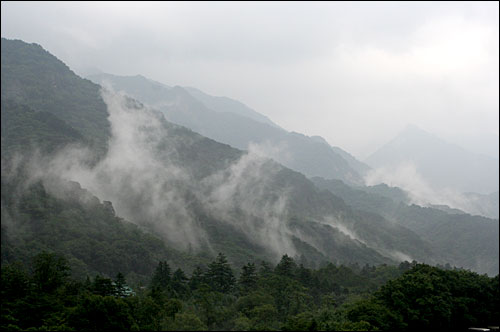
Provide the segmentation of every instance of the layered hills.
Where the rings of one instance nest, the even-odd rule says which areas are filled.
[[[442,207],[424,207],[409,203],[408,194],[398,188],[389,187],[385,185],[352,188],[339,180],[328,180],[320,178],[313,178],[312,181],[320,188],[325,189],[340,197],[350,206],[356,209],[377,214],[413,231],[430,244],[433,251],[441,253],[446,261],[450,264],[458,266],[464,263],[464,258],[468,256],[466,265],[475,270],[493,273],[498,270],[499,233],[498,226],[498,220],[491,219],[480,216],[473,216],[459,210]]]
[[[145,78],[141,76],[118,76],[107,74],[96,74],[89,77],[92,81],[125,93],[137,100],[161,111],[169,121],[189,128],[196,132],[220,142],[228,144],[236,148],[246,150],[250,144],[259,146],[262,153],[287,167],[300,172],[307,176],[318,176],[335,179],[340,179],[348,183],[363,184],[362,174],[370,168],[357,160],[348,153],[337,147],[330,146],[324,139],[317,137],[309,137],[300,133],[288,132],[274,124],[266,117],[249,108],[243,104],[229,98],[211,96],[197,89],[177,86],[171,87]]]
[[[307,156],[311,141],[340,163],[334,174],[356,174],[346,161],[324,142],[289,133],[270,124],[236,114],[212,111],[181,87],[171,88],[140,78],[162,93],[150,93],[150,99],[159,98],[158,104],[148,107],[129,96],[111,91],[79,77],[59,60],[38,45],[2,39],[2,260],[12,261],[40,249],[49,249],[71,255],[72,263],[82,270],[111,274],[120,271],[143,276],[150,272],[152,260],[176,257],[175,264],[187,269],[196,262],[203,262],[223,251],[234,265],[259,260],[277,261],[285,252],[306,265],[316,266],[324,262],[382,264],[414,259],[430,263],[446,263],[449,256],[443,252],[461,244],[454,242],[438,247],[406,224],[392,221],[378,213],[357,208],[330,191],[320,189],[304,175],[269,158],[259,141],[246,146],[244,151],[201,135],[169,120],[190,119],[213,124],[219,121],[237,129],[253,120],[256,130],[278,131],[290,142],[294,142]],[[482,243],[483,248],[468,254],[458,250],[453,264],[493,274],[496,267],[490,264],[496,257],[488,252],[490,243]],[[149,267],[138,270],[129,256],[143,261]],[[106,262],[92,266],[99,254]],[[488,261],[480,266],[473,264],[480,258]],[[470,223],[470,216],[466,215],[462,222]],[[108,265],[110,259],[120,261]],[[105,265],[114,267],[103,271]],[[165,90],[170,96],[164,99]]]

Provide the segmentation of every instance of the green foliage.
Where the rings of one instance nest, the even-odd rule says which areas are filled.
[[[69,274],[69,267],[67,261],[64,257],[59,257],[52,253],[42,252],[34,258],[33,267],[33,281],[40,292],[52,292],[64,284]]]
[[[116,294],[116,289],[111,279],[103,277],[96,275],[93,283],[91,287],[91,291],[95,294],[102,296],[112,296]]]
[[[109,331],[114,330],[130,330],[133,323],[133,319],[130,313],[129,307],[125,301],[121,299],[109,296],[105,296],[88,294],[84,294],[77,307],[72,310],[68,318],[69,324],[77,330],[105,330]]]
[[[224,294],[213,290],[207,285],[202,285],[199,289],[193,292],[193,303],[195,304],[196,310],[200,318],[205,325],[210,328],[213,328],[214,326],[222,321],[226,320],[226,316],[227,310],[224,305],[227,299]]]
[[[44,250],[65,255],[74,277],[82,280],[88,275],[101,274],[108,278],[116,275],[120,272],[135,283],[146,283],[159,261],[169,258],[177,265],[189,268],[200,260],[167,247],[161,239],[140,229],[135,225],[115,216],[106,204],[101,204],[98,199],[75,182],[54,182],[61,192],[61,198],[47,192],[44,182],[36,182],[21,190],[15,189],[23,187],[23,174],[20,170],[16,176],[5,177],[2,172],[2,221],[4,214],[15,219],[15,224],[2,225],[2,264],[21,260],[26,265],[33,253]]]
[[[200,266],[196,266],[195,270],[194,270],[190,279],[188,283],[190,290],[193,291],[197,289],[203,284],[205,283],[205,278],[202,270]]]
[[[172,330],[181,331],[200,331],[207,330],[207,328],[199,318],[195,314],[189,313],[176,313],[174,322],[172,326]]]
[[[432,327],[448,328],[464,328],[468,326],[476,326],[480,324],[498,324],[498,318],[494,318],[493,314],[498,311],[499,299],[494,295],[499,292],[491,287],[491,279],[486,276],[481,276],[473,272],[456,270],[448,271],[422,264],[418,264],[399,278],[388,282],[375,295],[377,301],[386,306],[391,312],[401,315],[405,323],[413,328],[424,329]]]
[[[100,87],[87,80],[82,79],[73,73],[65,64],[36,44],[27,44],[19,40],[9,40],[2,38],[1,43],[2,48],[1,57],[1,100],[11,100],[20,105],[25,105],[34,110],[51,113],[68,124],[77,131],[83,134],[89,145],[103,152],[106,148],[106,144],[110,131],[107,119],[108,114],[104,103],[100,95]]]
[[[172,277],[171,283],[171,287],[174,295],[176,297],[181,298],[187,295],[189,290],[188,283],[189,279],[188,279],[183,271],[179,267],[174,273]]]
[[[240,276],[238,280],[239,289],[242,294],[246,294],[251,291],[256,287],[258,277],[256,272],[256,268],[254,264],[255,263],[248,263],[248,264],[242,267],[242,270]]]
[[[1,141],[2,155],[4,158],[12,156],[15,152],[31,152],[37,149],[44,153],[51,153],[71,143],[85,143],[84,137],[76,130],[71,127],[64,121],[52,114],[47,112],[37,112],[24,105],[19,104],[12,100],[5,100],[1,99]]]
[[[218,292],[227,293],[232,290],[235,283],[235,278],[233,274],[232,270],[224,254],[219,253],[215,261],[209,264],[208,269],[205,276],[207,283],[211,286],[214,291]]]
[[[492,278],[461,270],[446,270],[422,264],[402,264],[398,267],[381,266],[347,267],[330,264],[318,270],[312,270],[299,266],[293,278],[282,274],[283,261],[270,271],[262,275],[256,275],[252,264],[246,264],[248,274],[257,281],[245,294],[240,291],[223,293],[204,283],[188,291],[188,279],[180,268],[175,271],[167,288],[178,289],[173,280],[182,281],[186,291],[182,297],[176,298],[178,292],[169,293],[153,286],[152,291],[133,293],[125,298],[116,290],[127,287],[123,274],[118,274],[114,281],[99,275],[82,283],[69,278],[65,259],[54,254],[43,252],[33,257],[29,274],[19,263],[2,266],[1,281],[2,306],[0,328],[8,330],[182,330],[427,330],[437,327],[446,330],[462,330],[472,326],[498,325],[499,289],[499,277]],[[369,282],[376,285],[388,275],[395,275],[399,272],[398,276],[386,282],[377,290],[357,284]],[[199,270],[191,276],[201,280],[207,278],[211,270]],[[226,267],[224,257],[220,255],[214,262]],[[348,291],[332,291],[331,285],[338,285]],[[161,260],[157,270],[164,270],[166,262]],[[319,296],[319,301],[313,300],[313,296]]]
[[[160,261],[153,275],[153,277],[151,283],[151,287],[153,288],[157,287],[162,289],[166,289],[169,287],[171,279],[171,275],[170,268],[167,262],[165,261]]]
[[[273,305],[269,304],[262,304],[264,305],[257,306],[252,309],[249,314],[251,326],[251,330],[278,330],[278,322],[277,317],[278,313],[276,309]]]
[[[275,269],[276,274],[288,277],[293,277],[297,268],[296,264],[292,258],[285,254],[282,258],[280,262],[278,264]]]
[[[262,291],[262,289],[257,291],[255,290],[247,295],[239,297],[236,303],[236,309],[247,316],[249,316],[254,308],[260,305],[267,304],[274,306],[275,301],[273,296]]]
[[[372,327],[376,327],[381,330],[392,330],[396,329],[398,330],[406,328],[407,324],[403,323],[403,317],[397,313],[392,312],[387,307],[372,301],[362,300],[348,307],[346,314],[346,317],[353,322],[366,322]]]
[[[30,288],[30,282],[29,277],[27,273],[24,269],[22,265],[18,264],[14,264],[10,265],[2,266],[1,275],[1,298],[7,300],[12,300],[16,298],[22,298],[27,295]]]

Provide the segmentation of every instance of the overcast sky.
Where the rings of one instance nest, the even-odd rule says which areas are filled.
[[[400,132],[410,122],[444,139],[470,149],[498,157],[499,121],[499,2],[493,2],[380,2],[267,2],[263,3],[239,2],[156,2],[152,3],[110,2],[65,3],[61,2],[1,2],[1,37],[38,43],[79,73],[94,68],[117,75],[143,75],[168,85],[194,86],[210,94],[234,98],[263,114],[287,130],[322,136],[331,144],[342,148],[362,159]]]

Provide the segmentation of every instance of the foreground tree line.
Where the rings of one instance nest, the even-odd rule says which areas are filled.
[[[237,277],[223,254],[219,254],[215,260],[206,267],[197,267],[189,277],[180,269],[172,271],[167,261],[160,261],[148,286],[128,287],[124,276],[120,273],[113,279],[100,275],[80,281],[70,278],[69,266],[65,258],[52,253],[44,252],[35,256],[28,270],[19,264],[4,265],[1,270],[1,330],[379,330],[463,329],[472,326],[499,325],[499,276],[491,278],[468,271],[444,269],[421,264],[404,262],[397,266],[339,266],[329,264],[316,270],[306,268],[285,254],[276,266],[263,262],[258,266],[251,262],[242,267]]]

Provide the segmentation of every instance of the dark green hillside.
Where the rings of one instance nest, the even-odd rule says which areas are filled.
[[[414,259],[431,263],[447,262],[443,257],[453,259],[450,264],[468,267],[470,257],[485,259],[484,263],[471,267],[480,269],[491,265],[491,258],[480,244],[469,252],[453,249],[461,244],[448,240],[439,245],[403,224],[391,223],[382,211],[365,209],[345,203],[342,195],[321,190],[304,176],[273,161],[235,149],[202,136],[188,129],[168,122],[159,111],[144,108],[135,100],[124,98],[113,115],[125,116],[125,123],[139,134],[120,146],[119,136],[116,132],[109,146],[116,154],[103,154],[88,172],[98,180],[84,184],[85,178],[79,179],[83,187],[92,189],[99,199],[111,201],[118,215],[140,226],[142,230],[154,234],[168,245],[199,256],[202,261],[213,257],[218,252],[225,252],[232,263],[241,264],[263,260],[276,261],[285,252],[299,259],[306,266],[317,266],[326,260],[339,263],[382,264]],[[2,64],[7,70],[2,72],[2,121],[2,147],[2,151],[2,213],[11,223],[2,223],[2,227],[19,223],[26,226],[28,231],[15,233],[7,229],[8,238],[18,237],[9,243],[9,260],[27,256],[25,243],[37,243],[36,248],[63,251],[74,245],[79,247],[81,234],[77,230],[85,226],[89,235],[85,243],[94,243],[99,252],[108,252],[113,239],[101,236],[108,231],[102,218],[81,207],[76,215],[65,212],[66,203],[57,203],[60,199],[47,184],[48,176],[42,177],[43,187],[26,187],[22,181],[33,180],[18,164],[19,179],[12,183],[10,154],[15,151],[24,153],[34,142],[43,152],[52,152],[69,143],[82,142],[95,151],[106,151],[95,145],[95,138],[109,137],[107,111],[95,85],[74,75],[65,65],[38,46],[3,39]],[[111,262],[107,254],[100,258],[107,262],[99,267],[122,268],[128,258],[145,239],[138,235],[138,243],[120,242],[121,255],[116,263]],[[94,255],[77,256],[82,270],[106,273],[113,271],[96,269]],[[136,143],[135,150],[142,156],[123,161],[118,156]],[[46,199],[49,204],[41,210],[22,210],[30,206],[19,202],[24,197],[37,206]],[[172,88],[189,102],[198,103],[180,88]],[[181,104],[175,112],[192,111],[188,104]],[[54,81],[66,83],[46,86],[48,76]],[[10,197],[19,197],[18,202],[8,204]],[[145,270],[131,272],[144,276]],[[170,169],[177,169],[182,175],[178,176]],[[91,241],[102,239],[102,246]],[[157,257],[143,259],[151,263]],[[89,128],[99,131],[95,136]],[[297,134],[296,139],[306,139]],[[399,195],[388,191],[387,195]],[[35,75],[39,70],[44,75]],[[367,200],[367,204],[378,205]]]
[[[81,279],[88,275],[103,274],[111,277],[122,271],[131,280],[144,282],[152,272],[158,261],[168,259],[176,267],[180,266],[191,272],[195,264],[205,262],[167,247],[161,239],[116,216],[110,202],[102,202],[75,182],[70,182],[54,179],[45,183],[37,182],[22,191],[18,190],[24,177],[20,174],[12,174],[8,178],[2,175],[2,264],[20,261],[27,263],[32,256],[44,250],[58,253],[67,257],[76,278]],[[45,187],[51,188],[49,193]]]
[[[341,197],[353,208],[378,214],[396,223],[413,231],[430,244],[434,252],[440,253],[439,260],[443,263],[448,263],[492,275],[497,274],[499,269],[499,237],[498,220],[466,214],[451,214],[437,209],[404,204],[404,195],[399,195],[392,189],[392,198],[379,192],[391,192],[378,186],[365,189],[355,189],[339,181],[315,178],[311,180],[320,188],[324,188]]]
[[[10,99],[22,105],[26,105],[34,110],[52,113],[85,136],[93,146],[101,152],[104,152],[109,134],[109,124],[107,120],[107,110],[99,92],[100,87],[87,80],[82,79],[73,73],[66,65],[37,44],[28,44],[19,40],[8,40],[2,37],[1,42],[1,99],[6,100]]]
[[[167,122],[161,114],[149,111],[145,115],[156,118],[162,125],[148,143],[158,161],[181,168],[189,175],[189,180],[167,182],[164,188],[172,190],[184,201],[195,226],[208,236],[204,241],[209,251],[202,249],[208,257],[218,251],[225,251],[232,262],[239,263],[264,259],[276,259],[277,253],[269,253],[269,243],[257,243],[259,236],[250,232],[268,232],[265,227],[268,218],[278,218],[279,222],[273,236],[289,238],[290,245],[297,246],[297,255],[301,255],[312,264],[334,259],[340,262],[387,263],[394,260],[378,252],[379,243],[370,244],[372,235],[366,231],[363,243],[357,242],[330,223],[340,222],[355,232],[371,221],[366,218],[357,218],[343,202],[331,194],[319,192],[302,174],[287,169],[270,160],[259,166],[260,175],[242,177],[247,183],[236,191],[226,211],[216,211],[205,202],[205,197],[232,178],[230,169],[244,154],[240,151],[197,134],[188,129]],[[48,151],[53,151],[65,144],[78,140],[85,143],[100,137],[104,139],[109,135],[106,109],[95,85],[78,77],[61,62],[37,45],[2,39],[2,100],[4,104],[12,102],[12,106],[5,107],[5,136],[2,130],[2,144],[19,152],[25,152],[31,142],[37,142]],[[112,188],[113,204],[120,214],[160,235],[164,228],[163,223],[177,223],[181,228],[184,221],[167,209],[162,217],[148,214],[151,193],[147,191],[138,191],[127,181],[118,179],[119,188]],[[286,197],[287,208],[277,212],[267,211],[263,214],[258,211],[263,206],[274,206],[282,196]],[[129,100],[124,105],[139,112],[146,112],[135,101]],[[400,250],[426,253],[422,246],[406,247]],[[253,205],[249,209],[241,209],[250,201]],[[47,113],[53,114],[53,118],[47,120]],[[249,193],[255,197],[249,200]],[[132,178],[136,174],[126,174]]]
[[[75,143],[84,143],[85,139],[78,131],[71,127],[64,121],[51,113],[43,111],[37,112],[25,105],[21,105],[12,100],[5,101],[1,99],[1,141],[2,157],[8,157],[16,152],[25,152],[40,149],[42,153],[51,153],[68,144]]]
[[[372,215],[352,210],[343,200],[327,191],[319,190],[302,174],[268,161],[262,168],[262,174],[273,174],[266,178],[265,184],[260,184],[258,178],[256,185],[265,186],[265,194],[260,195],[255,203],[257,209],[275,200],[285,193],[288,200],[283,222],[289,221],[291,229],[301,233],[309,238],[308,248],[304,247],[305,242],[298,237],[294,239],[295,243],[300,243],[306,257],[316,264],[324,260],[333,259],[338,262],[387,263],[401,260],[401,257],[392,255],[393,250],[410,253],[412,258],[433,263],[436,254],[429,249],[429,244],[423,241],[413,232],[399,225],[394,225],[378,215]],[[177,162],[200,182],[206,177],[228,166],[243,155],[241,151],[205,138],[183,127],[176,126],[165,122],[165,126],[169,129],[166,134],[167,142],[176,141]],[[359,235],[363,242],[354,241],[333,226],[337,222],[348,225],[349,230]],[[234,228],[219,222],[216,234],[226,234],[227,239],[238,238],[242,236],[234,233]],[[228,253],[229,257],[233,258],[232,251],[220,246],[218,235],[212,244]],[[211,212],[205,210],[201,215],[200,220],[212,220]],[[241,203],[248,199],[249,192],[241,192]],[[237,220],[245,215],[240,211],[234,213],[233,217]],[[156,153],[161,157],[165,154],[160,148]],[[172,161],[171,153],[163,159]],[[254,256],[258,253],[252,250]],[[247,256],[247,260],[253,256]]]

